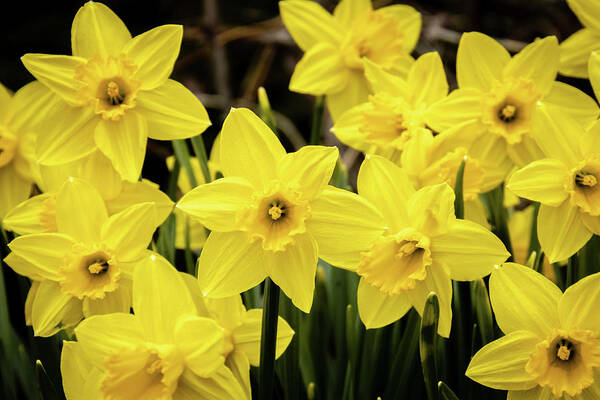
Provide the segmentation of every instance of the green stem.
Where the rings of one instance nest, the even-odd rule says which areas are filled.
[[[201,168],[205,183],[210,183],[212,179],[211,180],[211,176],[208,164],[208,159],[207,154],[202,135],[197,135],[199,136],[192,137],[191,140],[192,147],[197,158],[199,159]]]
[[[436,336],[438,328],[439,312],[439,302],[436,294],[431,292],[427,298],[424,309],[421,325],[419,346],[421,362],[427,395],[428,400],[436,400],[439,398],[437,384],[438,386],[437,370],[435,362],[436,344]]]
[[[462,161],[459,167],[456,178],[454,190],[455,192],[455,201],[454,205],[455,209],[455,214],[457,219],[464,219],[464,205],[463,186],[464,174],[466,159],[466,155]]]
[[[318,145],[321,141],[321,131],[324,109],[325,103],[324,96],[318,96],[316,99],[315,104],[313,109],[312,126],[311,132],[310,145]]]
[[[278,319],[278,311],[280,290],[278,286],[267,277],[265,281],[263,313],[262,318],[261,347],[260,345],[260,367],[259,376],[260,386],[259,391],[261,400],[269,400],[273,398],[274,382],[274,371],[277,329]]]
[[[176,160],[183,166],[188,176],[192,188],[195,188],[198,184],[193,171],[190,161],[190,157],[189,150],[187,144],[184,140],[173,140],[172,143]]]

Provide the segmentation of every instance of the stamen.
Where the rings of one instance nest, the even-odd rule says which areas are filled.
[[[286,208],[285,205],[284,205],[279,202],[273,202],[270,207],[268,211],[268,214],[274,222],[285,216],[286,212]]]
[[[572,350],[571,350],[573,346],[571,342],[564,340],[566,339],[561,339],[560,343],[556,343],[557,351],[557,356],[560,360],[565,361],[569,361],[571,354]]]
[[[517,110],[516,106],[508,104],[505,104],[500,110],[498,114],[498,118],[504,122],[507,123],[511,122],[516,118]]]
[[[98,275],[105,273],[108,269],[109,266],[107,261],[102,259],[97,259],[99,260],[95,260],[88,266],[88,270],[91,274]]]
[[[417,249],[415,242],[411,241],[407,241],[409,242],[406,242],[400,246],[399,251],[402,255],[407,256],[413,254]]]
[[[123,103],[125,99],[125,96],[121,91],[118,84],[114,81],[110,81],[107,86],[107,100],[110,104],[114,106],[119,105]]]
[[[156,359],[150,364],[146,370],[147,373],[149,374],[153,374],[160,371],[162,366],[161,361],[160,359]]]
[[[575,178],[575,183],[580,186],[593,187],[597,184],[597,178],[592,174],[584,171],[580,171],[576,173]]]

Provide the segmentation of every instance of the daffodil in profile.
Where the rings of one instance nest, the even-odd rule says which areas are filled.
[[[508,181],[508,188],[517,195],[541,203],[537,223],[537,232],[541,247],[550,262],[556,262],[568,258],[582,248],[592,235],[600,233],[600,128],[600,124],[596,124],[589,130],[584,130],[577,121],[566,114],[560,113],[543,105],[539,105],[532,122],[538,133],[534,138],[547,157],[533,162],[515,172]]]
[[[8,211],[29,197],[33,183],[33,179],[30,166],[35,156],[34,146],[37,130],[41,124],[51,97],[51,92],[38,82],[33,82],[23,87],[13,95],[7,88],[0,84],[0,224]]]
[[[36,336],[49,336],[62,329],[74,326],[84,317],[91,315],[130,310],[132,275],[137,262],[146,252],[154,231],[158,225],[155,206],[152,202],[137,204],[109,217],[103,199],[94,187],[83,180],[70,179],[56,196],[55,212],[57,229],[55,233],[42,233],[20,236],[9,243],[10,253],[4,260],[14,271],[40,283],[33,285],[29,299],[31,310],[31,322]]]
[[[457,56],[457,78],[459,88],[451,93],[446,99],[429,108],[427,114],[427,122],[435,131],[442,131],[464,121],[475,119],[485,126],[488,134],[497,136],[503,140],[497,145],[497,151],[506,153],[518,167],[545,156],[532,138],[534,127],[531,123],[538,102],[567,113],[579,120],[582,125],[589,126],[597,119],[599,112],[598,106],[594,100],[579,90],[566,84],[555,81],[559,62],[559,51],[557,39],[552,36],[534,41],[512,57],[502,45],[490,37],[478,32],[463,33],[459,44]]]
[[[465,281],[478,279],[490,273],[494,266],[505,261],[510,256],[501,241],[487,229],[472,221],[456,219],[454,212],[454,191],[445,183],[429,186],[416,191],[404,171],[394,163],[380,156],[370,156],[363,163],[359,171],[358,182],[358,193],[372,202],[384,217],[386,228],[372,241],[362,243],[355,248],[354,263],[347,266],[360,276],[357,298],[360,318],[368,329],[381,327],[396,321],[413,307],[422,314],[428,294],[432,291],[438,295],[440,307],[439,334],[448,338],[451,329],[452,311],[451,307],[452,291],[451,279]]]
[[[229,297],[254,287],[268,276],[278,285],[300,310],[308,313],[312,304],[318,256],[336,266],[344,267],[354,248],[364,241],[370,241],[383,230],[380,214],[367,201],[352,193],[328,185],[338,157],[338,151],[335,147],[306,146],[288,155],[274,133],[249,109],[232,109],[224,122],[220,138],[221,153],[219,160],[224,177],[190,190],[175,206],[196,219],[211,230],[198,261],[198,277],[202,291],[209,298]]]
[[[600,51],[600,5],[594,0],[567,0],[568,5],[578,18],[584,28],[578,30],[566,39],[560,45],[560,59],[559,72],[564,75],[581,78],[588,78],[588,72],[587,65],[590,54],[594,51]]]
[[[405,75],[413,61],[410,55],[420,35],[421,17],[417,11],[408,5],[393,5],[374,10],[370,0],[342,0],[337,6],[332,15],[316,2],[304,0],[286,0],[279,3],[282,20],[292,37],[305,54],[296,67],[290,82],[290,90],[315,95],[326,95],[326,101],[330,112],[335,121],[344,111],[366,101],[369,92],[364,73],[364,61],[369,60],[391,73]]]
[[[46,134],[40,136],[36,146],[37,156],[42,164],[51,165],[62,164],[86,156],[98,148],[106,155],[123,178],[130,181],[138,181],[145,155],[147,138],[170,140],[190,137],[203,132],[210,123],[206,111],[196,96],[179,83],[169,78],[181,44],[183,28],[179,25],[163,25],[132,38],[124,23],[106,6],[100,3],[89,1],[76,13],[71,32],[72,55],[25,54],[22,60],[27,69],[59,98],[51,115],[47,117]]]
[[[508,399],[530,400],[551,399],[597,399],[600,393],[600,321],[597,311],[597,306],[600,299],[600,274],[596,273],[584,278],[568,288],[564,293],[544,276],[522,265],[507,262],[492,272],[490,280],[490,296],[497,323],[505,336],[488,344],[476,353],[469,365],[466,375],[480,384],[497,389],[508,390]]]
[[[134,182],[125,181],[114,169],[111,162],[98,150],[86,157],[66,164],[54,166],[43,166],[33,162],[32,166],[34,179],[37,185],[44,193],[32,197],[22,202],[7,213],[3,223],[4,228],[20,235],[35,233],[57,232],[56,213],[56,198],[63,184],[73,177],[81,178],[95,187],[103,199],[109,216],[120,212],[133,205],[148,202],[152,202],[156,205],[157,223],[161,224],[172,211],[173,203],[168,196],[159,190],[158,185],[146,180]]]
[[[225,400],[250,399],[233,371],[226,366],[224,356],[226,349],[225,330],[213,319],[200,316],[191,295],[179,273],[165,260],[159,256],[153,254],[145,256],[134,273],[133,296],[133,315],[125,312],[93,316],[83,321],[75,329],[77,344],[68,344],[63,351],[62,369],[64,386],[67,397],[71,393],[83,393],[85,398],[130,399],[188,399]],[[73,365],[79,359],[90,371],[85,377],[81,377],[81,369]],[[90,378],[97,380],[89,382]]]

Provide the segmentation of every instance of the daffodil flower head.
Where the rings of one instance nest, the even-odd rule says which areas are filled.
[[[400,167],[383,157],[371,155],[363,163],[359,172],[358,185],[359,194],[371,201],[383,215],[387,228],[369,243],[364,243],[357,249],[358,259],[353,269],[361,277],[358,289],[358,308],[361,319],[368,329],[384,326],[399,319],[413,306],[421,314],[427,297],[430,291],[435,291],[440,300],[440,313],[439,334],[448,338],[451,326],[451,305],[452,289],[451,280],[471,280],[478,279],[490,273],[494,265],[504,261],[509,255],[500,240],[481,225],[465,220],[457,220],[454,214],[454,193],[446,183],[428,186],[416,191],[407,174]],[[465,245],[467,237],[469,245]]]
[[[547,278],[527,267],[512,263],[506,263],[493,271],[490,280],[490,298],[498,324],[505,336],[485,346],[473,357],[466,373],[468,377],[484,385],[497,389],[509,390],[509,397],[530,398],[593,398],[600,389],[598,378],[600,369],[600,326],[596,311],[600,274],[594,274],[583,279],[571,286],[563,293]]]
[[[258,284],[268,276],[290,297],[295,305],[307,313],[312,305],[317,260],[319,256],[335,266],[346,267],[351,249],[359,242],[377,236],[383,228],[379,215],[368,202],[354,194],[328,185],[338,157],[337,148],[320,146],[305,146],[296,152],[287,154],[277,137],[254,113],[246,109],[232,109],[225,121],[220,136],[220,166],[225,177],[209,184],[201,185],[186,194],[177,204],[176,208],[195,218],[212,231],[199,258],[199,280],[203,292],[207,297],[220,298],[238,294]]]
[[[562,75],[580,78],[588,78],[587,62],[591,52],[600,51],[599,41],[600,37],[600,13],[597,4],[594,0],[567,0],[567,4],[580,21],[583,27],[561,42],[560,47],[560,60],[559,71]]]
[[[297,44],[306,53],[297,65],[290,81],[290,90],[315,95],[325,95],[329,110],[335,121],[345,111],[366,101],[369,91],[365,77],[366,62],[374,63],[387,71],[397,75],[405,76],[414,60],[409,56],[419,37],[421,26],[421,16],[415,9],[406,5],[394,5],[373,10],[371,0],[342,0],[331,15],[319,3],[303,0],[286,0],[280,2],[280,13],[286,27]]]
[[[56,196],[55,209],[57,232],[28,234],[15,239],[8,245],[12,251],[4,261],[18,273],[40,282],[38,286],[31,289],[31,321],[35,334],[39,336],[49,336],[61,329],[75,325],[82,317],[109,312],[126,311],[130,308],[132,272],[137,262],[144,254],[158,224],[155,204],[147,202],[134,205],[109,217],[103,200],[96,189],[85,181],[74,178],[66,182]]]
[[[124,24],[108,7],[100,3],[89,1],[77,12],[72,25],[71,38],[73,56],[27,54],[21,58],[27,69],[55,94],[55,104],[46,120],[52,122],[46,135],[41,136],[36,145],[37,156],[42,164],[49,165],[63,164],[84,157],[99,148],[109,159],[124,180],[137,181],[141,171],[148,137],[161,140],[184,138],[199,134],[210,125],[206,110],[195,96],[178,82],[168,79],[179,52],[182,38],[182,27],[178,25],[166,25],[155,28],[133,38]]]

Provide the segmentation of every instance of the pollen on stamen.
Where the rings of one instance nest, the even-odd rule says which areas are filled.
[[[498,117],[502,121],[507,123],[512,121],[515,120],[517,112],[517,108],[513,105],[509,104],[506,104],[499,110]]]

